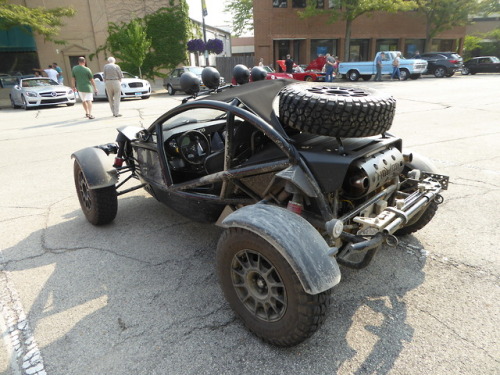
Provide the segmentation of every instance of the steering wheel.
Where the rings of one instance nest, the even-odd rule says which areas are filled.
[[[187,163],[195,165],[199,165],[203,163],[206,158],[210,153],[210,144],[207,137],[201,132],[196,130],[191,130],[183,134],[178,138],[177,143],[180,149],[180,153],[182,157]]]

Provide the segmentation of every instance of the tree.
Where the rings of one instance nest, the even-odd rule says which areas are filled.
[[[350,43],[352,30],[352,24],[354,20],[363,15],[368,15],[374,12],[380,11],[391,12],[406,11],[414,8],[413,1],[397,0],[336,0],[337,5],[335,8],[327,9],[317,9],[317,0],[307,0],[307,7],[302,11],[298,11],[299,18],[306,18],[324,14],[328,15],[328,23],[332,23],[341,20],[346,22],[345,34],[344,59],[349,60]]]
[[[108,50],[113,55],[121,61],[123,69],[132,73],[138,72],[139,76],[142,76],[141,68],[151,48],[151,38],[148,38],[143,20],[136,19],[127,24],[122,22],[120,25],[114,23],[110,23],[108,29],[109,35],[106,44],[98,49],[97,53],[102,50]]]
[[[253,0],[228,0],[225,5],[224,11],[230,13],[233,17],[232,33],[236,36],[239,36],[246,32],[250,32],[254,29],[253,20]]]
[[[61,44],[65,42],[53,38],[60,33],[60,27],[64,25],[62,21],[62,17],[72,17],[76,13],[74,9],[61,7],[49,9],[41,7],[35,8],[30,8],[16,4],[7,4],[7,0],[0,0],[0,30],[7,30],[15,26],[25,27],[27,32],[32,31],[44,37],[45,40],[53,41]]]
[[[161,70],[174,68],[179,64],[186,60],[186,44],[191,33],[192,23],[188,16],[185,0],[180,0],[178,4],[171,0],[169,0],[170,7],[160,8],[155,12],[144,17],[135,19],[127,23],[116,24],[110,23],[108,29],[109,35],[105,44],[97,49],[96,54],[102,51],[108,51],[119,58],[122,69],[134,74],[142,74],[148,78],[161,77],[165,75]]]
[[[415,0],[418,12],[422,14],[426,20],[426,34],[425,51],[429,51],[432,47],[432,40],[440,33],[458,26],[463,26],[467,24],[468,20],[468,15],[474,13],[479,10],[479,4],[477,0]]]

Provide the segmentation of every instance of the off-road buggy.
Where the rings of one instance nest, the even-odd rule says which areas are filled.
[[[185,76],[184,89],[194,95],[160,117],[148,129],[129,126],[119,128],[116,142],[83,149],[74,153],[74,178],[78,197],[85,216],[93,225],[103,225],[112,221],[117,213],[117,197],[133,190],[143,188],[159,201],[193,220],[213,222],[225,229],[219,240],[216,253],[217,274],[224,294],[232,308],[250,330],[267,342],[281,346],[296,345],[312,335],[324,321],[332,289],[340,280],[339,264],[351,268],[366,267],[383,244],[396,245],[398,235],[406,235],[421,229],[432,219],[442,198],[440,192],[447,188],[448,178],[436,173],[435,168],[424,158],[404,151],[401,139],[389,133],[395,111],[395,101],[391,96],[356,86],[339,86],[335,84],[301,83],[291,80],[260,80],[266,75],[256,70],[253,83],[219,88],[219,74],[208,67],[202,79],[210,91],[198,94],[199,83],[196,77]],[[239,84],[248,82],[249,71],[239,67],[235,71]]]

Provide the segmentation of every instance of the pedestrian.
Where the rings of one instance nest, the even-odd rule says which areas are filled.
[[[335,60],[328,52],[326,55],[325,65],[324,68],[326,76],[325,77],[325,82],[332,82],[333,78],[334,68]]]
[[[392,63],[393,69],[392,75],[391,76],[391,80],[393,80],[397,75],[397,79],[400,80],[400,67],[399,69],[400,63],[400,53],[397,53],[397,54]]]
[[[382,81],[382,63],[385,58],[385,54],[386,53],[382,52],[376,57],[375,61],[376,63],[376,70],[375,81]]]
[[[121,81],[123,78],[123,74],[119,65],[114,62],[116,61],[114,57],[110,57],[107,59],[108,63],[104,67],[103,72],[103,76],[105,84],[106,90],[107,95],[110,107],[114,117],[118,117],[122,116],[119,112],[119,108],[121,97]]]
[[[260,58],[258,65],[259,67],[263,67],[265,65],[263,63],[264,59],[262,58]]]
[[[63,85],[64,78],[62,73],[63,71],[58,65],[58,64],[54,62],[53,64],[52,64],[54,68],[58,73],[58,83],[61,85]]]
[[[285,65],[286,69],[286,73],[292,73],[294,72],[293,69],[294,62],[293,61],[291,58],[290,54],[287,54],[286,56]]]
[[[58,82],[58,72],[54,69],[52,65],[48,65],[48,69],[44,69],[34,68],[33,70],[41,73],[45,73],[47,77],[56,82]]]
[[[83,107],[86,113],[86,117],[89,119],[93,119],[95,118],[92,114],[92,109],[93,93],[97,93],[97,89],[93,77],[92,72],[86,65],[86,61],[84,57],[79,57],[78,61],[78,65],[74,66],[72,70],[72,86],[74,91],[78,91],[81,99]]]
[[[421,56],[419,50],[416,50],[415,54],[413,58],[416,59],[421,59]]]

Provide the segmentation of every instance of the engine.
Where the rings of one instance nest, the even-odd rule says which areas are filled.
[[[404,159],[403,155],[398,149],[393,147],[370,155],[357,160],[350,166],[345,180],[343,184],[344,197],[355,199],[363,197],[389,182],[398,176],[402,172],[404,165]]]

